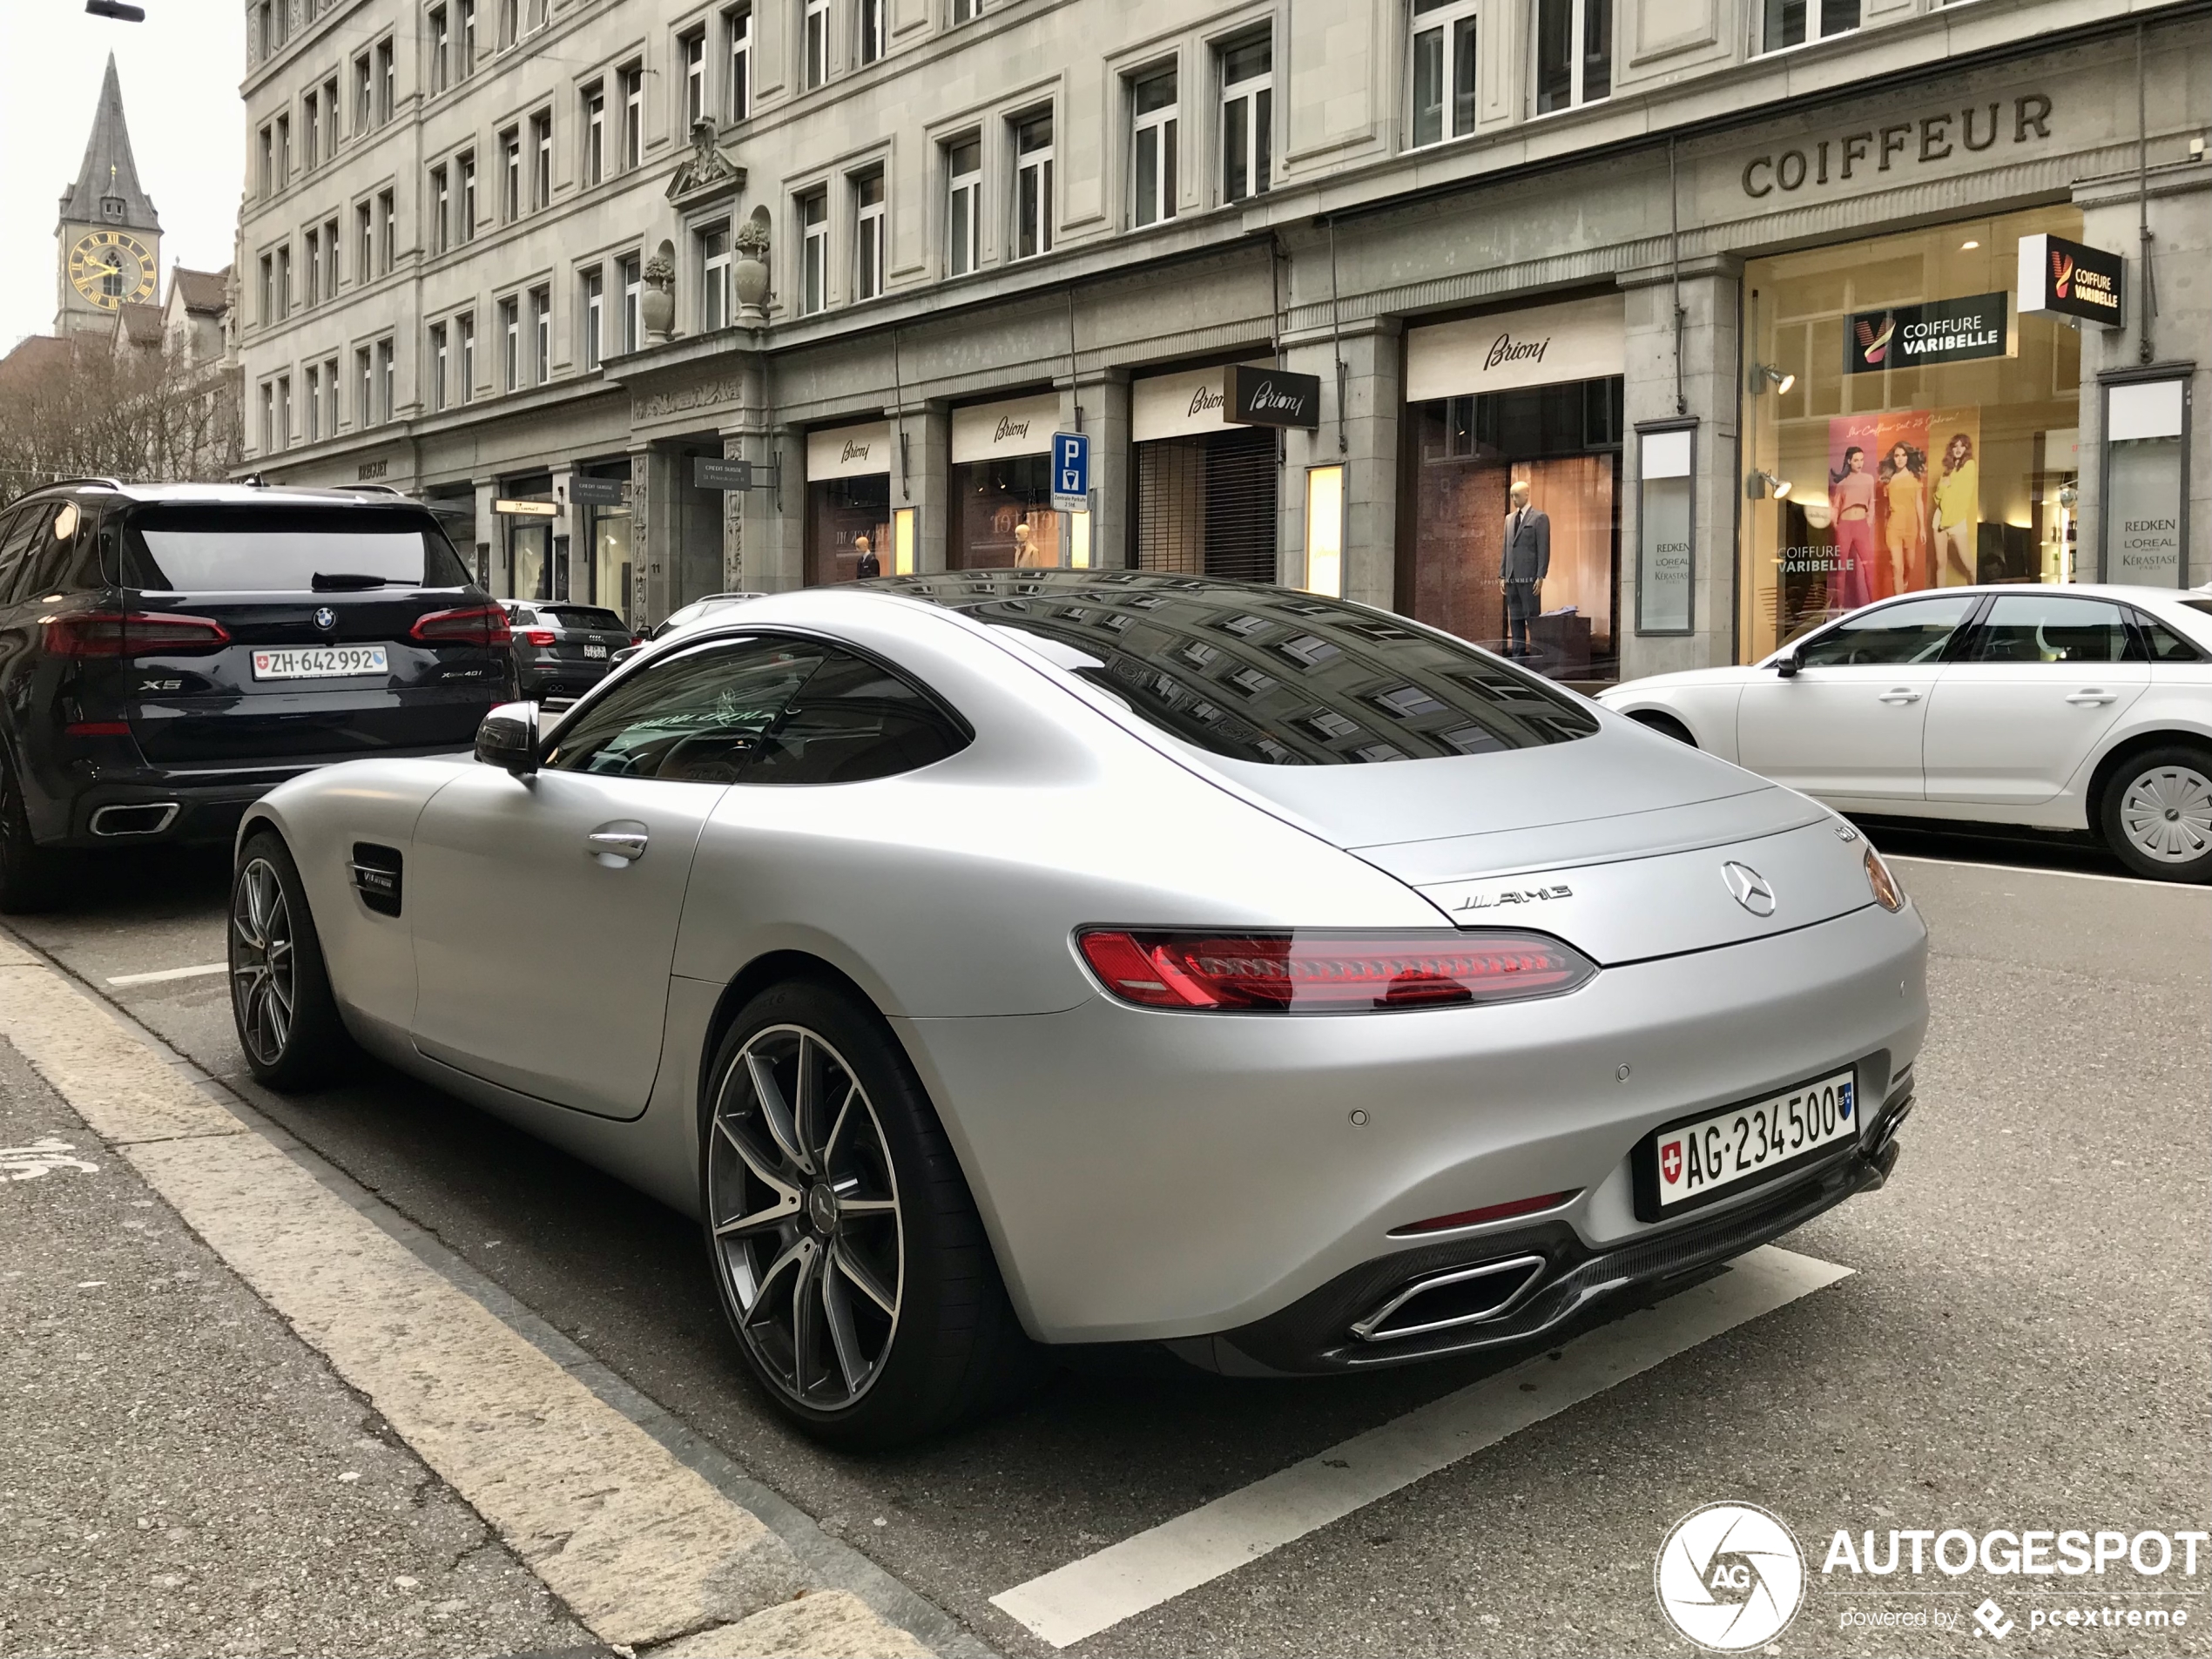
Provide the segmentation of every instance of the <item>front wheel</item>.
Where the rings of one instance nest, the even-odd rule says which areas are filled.
[[[2103,840],[2113,853],[2139,875],[2176,882],[2212,881],[2212,752],[2179,743],[2143,752],[2120,765],[2107,780],[2099,806]]]
[[[914,1075],[873,1012],[828,984],[795,981],[765,990],[748,1005],[718,1045],[702,1116],[702,1180],[707,1242],[718,1290],[746,1366],[780,1411],[815,1439],[846,1447],[880,1447],[913,1440],[961,1420],[1004,1394],[1025,1370],[1029,1355],[953,1150]]]
[[[3,747],[0,745],[0,914],[22,914],[50,908],[58,899],[62,883],[61,856],[52,849],[40,846],[34,838],[21,786]]]
[[[235,1029],[250,1069],[258,1082],[280,1091],[307,1088],[327,1080],[349,1054],[350,1043],[337,1011],[314,924],[295,865],[280,836],[266,830],[253,836],[240,851],[232,887],[228,963]]]

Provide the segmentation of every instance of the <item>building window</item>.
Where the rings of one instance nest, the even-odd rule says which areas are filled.
[[[1412,52],[1412,142],[1417,147],[1472,133],[1476,122],[1476,0],[1413,0]]]
[[[458,0],[460,19],[458,49],[457,78],[465,78],[473,73],[477,56],[477,0]]]
[[[709,227],[698,233],[702,278],[700,326],[703,332],[713,332],[731,326],[732,238],[727,221]]]
[[[472,400],[475,378],[475,329],[473,313],[462,313],[455,319],[456,362],[455,400],[464,405]]]
[[[1052,239],[1054,199],[1054,125],[1049,109],[1016,118],[1013,124],[1015,156],[1014,190],[1015,259],[1028,259],[1049,251]]]
[[[1271,37],[1264,35],[1224,47],[1220,55],[1221,91],[1222,199],[1230,203],[1265,192],[1270,188],[1271,156]]]
[[[855,224],[855,299],[863,300],[880,296],[886,287],[886,188],[884,170],[879,166],[854,177],[853,183]]]
[[[319,229],[311,228],[304,233],[304,271],[305,283],[303,304],[311,308],[319,302],[320,285],[320,239]]]
[[[980,266],[982,179],[981,137],[976,133],[952,140],[946,147],[948,188],[947,237],[947,274],[958,277],[974,272]]]
[[[688,134],[692,126],[705,116],[708,105],[706,82],[707,75],[705,36],[703,29],[691,30],[678,38],[679,58],[683,66],[684,87],[685,133]]]
[[[307,169],[312,171],[319,165],[320,146],[321,108],[319,92],[308,91],[303,98],[304,163]]]
[[[433,410],[443,410],[447,405],[448,337],[447,326],[442,322],[431,325],[428,333],[428,376],[430,383],[430,404]]]
[[[733,123],[746,119],[750,115],[752,97],[752,12],[749,5],[725,13],[728,84],[726,105],[728,120]]]
[[[292,410],[292,381],[290,375],[280,375],[276,381],[276,408],[275,416],[277,448],[289,448],[293,428]]]
[[[546,110],[532,117],[530,123],[534,160],[532,187],[533,208],[541,212],[550,206],[553,179],[553,124],[551,112]]]
[[[516,43],[519,31],[517,0],[500,0],[498,44],[502,50],[510,47]]]
[[[830,0],[802,0],[802,86],[806,89],[818,88],[826,81],[828,71],[828,38]]]
[[[1610,93],[1613,0],[1536,0],[1536,111],[1547,113],[1604,98]]]
[[[335,299],[340,292],[341,275],[341,245],[339,219],[334,216],[324,223],[323,233],[325,273],[324,291],[326,298]]]
[[[304,435],[306,442],[312,444],[321,437],[320,368],[310,364],[305,373],[304,422]]]
[[[587,187],[599,184],[604,177],[606,110],[604,86],[597,82],[585,89],[583,98],[583,182]]]
[[[369,347],[363,346],[355,351],[355,422],[358,428],[365,428],[374,424],[374,381],[372,355]]]
[[[983,0],[951,0],[950,13],[950,22],[954,27],[972,21],[981,14]]]
[[[622,258],[619,266],[622,309],[620,339],[621,349],[625,353],[636,352],[643,343],[641,318],[642,280],[642,261],[640,256],[634,254]]]
[[[357,56],[354,61],[354,129],[357,135],[368,132],[373,125],[373,77],[370,55],[365,52]]]
[[[276,315],[280,320],[288,316],[292,300],[293,258],[290,246],[287,244],[276,249],[275,264],[275,291]]]
[[[499,301],[499,321],[501,338],[502,389],[511,393],[520,387],[522,372],[522,343],[519,301],[510,297]]]
[[[550,378],[551,306],[550,288],[542,287],[531,291],[529,297],[532,326],[530,376],[533,384],[543,384]]]
[[[477,178],[475,159],[472,152],[461,154],[456,162],[459,178],[456,234],[459,241],[465,243],[472,239],[477,216]]]
[[[321,375],[323,406],[320,429],[325,436],[335,437],[340,430],[340,366],[338,358],[332,356],[325,361]],[[314,393],[311,382],[310,395]]]
[[[357,283],[367,284],[374,273],[374,252],[372,210],[370,204],[365,201],[355,206]]]
[[[279,116],[275,123],[276,162],[276,184],[280,190],[288,185],[292,168],[291,121],[288,114]]]
[[[644,118],[644,85],[642,66],[631,65],[618,71],[623,103],[622,164],[625,169],[634,169],[641,164]]]
[[[1136,78],[1131,87],[1133,128],[1131,165],[1133,223],[1142,227],[1175,217],[1177,190],[1177,72],[1171,67]]]
[[[1862,0],[1763,0],[1762,51],[1771,51],[1803,44],[1809,39],[1817,39],[1857,30],[1861,23]]]
[[[817,190],[799,198],[798,206],[801,230],[799,314],[810,315],[823,309],[826,302],[826,280],[829,230],[826,191]]]
[[[603,270],[596,265],[583,273],[581,283],[582,358],[585,369],[598,368],[603,359],[604,286]]]
[[[379,249],[381,272],[388,273],[394,266],[396,218],[395,192],[388,190],[379,192],[377,196]]]
[[[395,52],[394,42],[388,38],[375,46],[378,125],[388,123],[393,118],[397,102]]]
[[[452,207],[448,169],[443,165],[432,168],[430,173],[430,191],[432,202],[433,252],[442,253],[449,248]],[[312,264],[312,244],[310,249]]]
[[[259,269],[258,308],[259,320],[266,326],[274,322],[277,315],[274,307],[273,253],[265,253],[260,257]]]
[[[885,0],[854,0],[855,9],[856,39],[859,62],[863,65],[874,63],[884,55],[886,32]]]
[[[523,199],[523,150],[519,129],[511,127],[502,132],[499,139],[502,160],[501,213],[502,220],[510,223],[520,217]]]
[[[325,149],[327,157],[334,158],[341,145],[340,80],[334,72],[323,82],[321,103],[325,130]]]
[[[260,0],[255,10],[256,56],[258,60],[265,61],[273,52],[275,43],[273,7],[271,0]]]
[[[388,337],[375,343],[377,391],[376,416],[380,424],[393,420],[396,405],[395,390],[395,355],[394,341]]]
[[[277,448],[277,431],[275,419],[275,392],[274,382],[263,382],[261,389],[260,448],[265,453],[273,453]]]
[[[259,195],[266,199],[274,194],[275,187],[273,127],[265,124],[259,132],[257,174]]]
[[[446,9],[442,6],[433,9],[428,15],[428,27],[433,93],[442,93],[451,84],[451,63],[452,42],[448,14]]]

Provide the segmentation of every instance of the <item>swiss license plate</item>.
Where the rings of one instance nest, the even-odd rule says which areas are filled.
[[[1657,1131],[1642,1148],[1642,1218],[1654,1219],[1794,1166],[1811,1155],[1856,1138],[1860,1128],[1853,1069],[1846,1069],[1772,1096],[1732,1107]]]
[[[583,654],[586,658],[604,659],[608,655],[608,647],[603,644],[585,643],[583,647]]]
[[[253,657],[253,675],[257,680],[347,677],[388,673],[388,649],[383,645],[332,646],[255,651]]]

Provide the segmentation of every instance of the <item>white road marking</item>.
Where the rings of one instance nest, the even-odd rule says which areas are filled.
[[[2212,887],[2199,884],[2169,882],[2149,878],[2126,877],[2101,873],[2051,868],[2033,865],[2012,865],[1969,860],[1944,859],[1885,853],[1883,856],[1888,862],[1938,865],[1960,868],[1988,870],[2007,874],[2048,875],[2147,887],[2174,892],[2212,892]]]
[[[251,1129],[62,977],[0,936],[0,1031],[57,1092],[303,1339],[314,1345],[604,1643],[640,1647],[689,1634],[701,1653],[828,1652],[911,1656],[927,1650],[854,1596],[825,1589],[819,1604],[792,1548],[545,1352],[416,1256],[276,1144]],[[812,1648],[791,1649],[796,1595]]]
[[[64,1169],[97,1174],[98,1165],[74,1156],[75,1145],[55,1137],[46,1136],[21,1146],[0,1147],[0,1177],[17,1183],[38,1178],[51,1172]]]
[[[225,974],[228,970],[227,963],[215,963],[125,974],[108,977],[105,982],[111,986],[121,987]]]
[[[1846,1277],[1852,1270],[1767,1245],[1737,1260],[1730,1272],[1568,1342],[1556,1362],[1539,1355],[1141,1534],[990,1598],[993,1602],[1055,1648],[1071,1645],[1210,1581],[1713,1338]]]

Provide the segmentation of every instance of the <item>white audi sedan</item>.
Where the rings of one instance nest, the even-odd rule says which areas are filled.
[[[1631,681],[1599,694],[1604,706],[1850,813],[2095,832],[2122,862],[2146,877],[2194,883],[2212,880],[2212,598],[2201,590],[2087,585],[1960,587],[1916,593],[1862,608],[1792,642],[1755,664],[1672,673]]]
[[[1924,926],[1858,831],[1807,798],[1667,740],[1449,637],[1366,607],[1248,584],[1136,571],[984,571],[881,580],[759,598],[653,644],[543,732],[529,704],[495,711],[470,758],[355,762],[285,784],[254,805],[239,831],[230,941],[233,1014],[254,1075],[287,1089],[345,1064],[352,1043],[519,1123],[697,1217],[739,1353],[768,1398],[812,1434],[853,1446],[925,1433],[988,1400],[1046,1345],[1145,1342],[1236,1375],[1339,1373],[1541,1341],[1605,1302],[1706,1271],[1885,1178],[1925,1022]]]

